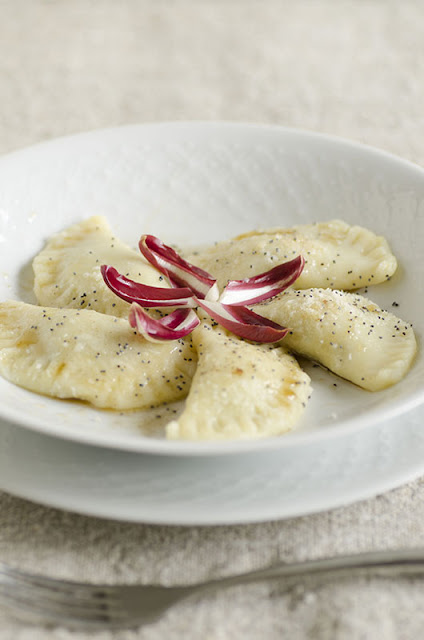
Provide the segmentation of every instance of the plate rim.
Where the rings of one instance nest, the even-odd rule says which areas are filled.
[[[289,505],[283,498],[265,506],[254,501],[231,504],[231,516],[227,511],[221,513],[214,504],[200,510],[184,511],[171,501],[173,509],[169,510],[167,492],[159,494],[157,508],[152,511],[149,502],[143,504],[143,494],[124,499],[123,507],[120,500],[119,509],[110,504],[108,491],[105,487],[101,505],[97,497],[92,499],[90,491],[82,491],[80,484],[86,485],[76,473],[75,485],[64,500],[62,492],[53,496],[51,482],[46,483],[42,472],[40,479],[25,485],[10,474],[6,480],[0,472],[0,488],[11,495],[53,508],[63,509],[86,516],[139,524],[173,526],[227,526],[260,523],[272,520],[280,520],[311,515],[351,505],[405,485],[423,475],[424,465],[422,456],[412,464],[405,465],[400,456],[393,454],[392,459],[397,466],[395,471],[391,468],[379,474],[379,478],[359,488],[357,481],[357,469],[349,472],[348,488],[344,487],[339,497],[326,493],[316,496],[314,483],[309,485],[309,493],[305,499],[305,487],[301,490],[299,500],[289,499]],[[43,446],[43,439],[48,439],[57,453],[57,460],[63,455],[74,461],[74,454],[65,451],[70,446],[79,449],[83,448],[83,454],[96,462],[96,455],[103,462],[103,447],[87,448],[79,443],[71,443],[37,432],[7,433],[8,428],[14,427],[5,423],[6,429],[0,431],[0,444],[2,437],[6,439],[27,438],[40,440],[41,444],[35,448],[41,454],[41,464],[37,464],[44,472],[49,459],[49,447]],[[414,434],[417,427],[418,415],[406,414],[404,426],[408,432],[409,447],[414,447]],[[378,433],[399,429],[398,421],[392,420],[389,424],[372,426],[368,436],[378,442]],[[130,468],[120,460],[121,473],[128,475],[128,481],[134,481]],[[23,453],[31,456],[32,447],[24,444]],[[346,435],[344,446],[356,436]],[[136,454],[125,452],[124,457],[138,458]],[[182,473],[191,477],[190,469],[183,468]],[[122,457],[122,452],[112,451],[110,455]],[[329,450],[332,456],[338,456],[341,452]],[[419,420],[421,424],[424,413],[421,407]],[[161,473],[160,469],[153,468],[153,474]],[[280,460],[281,450],[274,453]],[[189,464],[195,460],[189,457]],[[176,473],[182,472],[179,466]],[[245,463],[243,457],[239,463]],[[313,444],[311,450],[317,449]],[[281,480],[282,489],[285,483]],[[124,487],[122,481],[119,486]]]

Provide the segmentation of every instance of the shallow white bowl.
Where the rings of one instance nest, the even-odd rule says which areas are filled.
[[[215,443],[167,442],[157,426],[152,436],[151,422],[159,423],[150,412],[123,414],[95,410],[87,405],[51,399],[31,393],[0,379],[0,417],[29,429],[80,442],[138,452],[183,455],[235,453],[285,447],[336,438],[409,411],[424,400],[424,360],[420,346],[424,325],[424,269],[422,255],[424,244],[424,171],[413,164],[377,150],[323,135],[268,126],[214,123],[165,124],[132,126],[62,138],[0,158],[0,300],[15,298],[33,302],[30,262],[52,233],[94,214],[106,216],[119,237],[135,246],[141,233],[153,233],[166,242],[188,247],[208,244],[248,230],[340,218],[352,224],[361,224],[387,237],[401,266],[391,281],[368,290],[367,296],[386,309],[397,303],[395,314],[414,324],[420,351],[408,376],[394,388],[372,394],[305,363],[315,391],[303,419],[297,430],[280,438]]]

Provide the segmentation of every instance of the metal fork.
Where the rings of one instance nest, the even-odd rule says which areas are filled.
[[[424,548],[354,554],[289,564],[279,563],[263,569],[207,581],[194,585],[173,587],[150,585],[114,585],[92,584],[60,580],[23,572],[0,563],[0,603],[20,613],[29,614],[32,620],[75,628],[98,629],[132,628],[153,622],[174,604],[196,594],[205,595],[220,588],[273,579],[283,579],[290,585],[317,576],[344,577],[359,573],[370,573],[381,576],[424,575]]]

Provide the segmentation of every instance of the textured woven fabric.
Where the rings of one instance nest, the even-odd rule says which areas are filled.
[[[0,2],[0,154],[40,141],[76,132],[129,123],[174,120],[218,120],[263,122],[309,129],[346,137],[388,150],[424,166],[424,14],[421,2],[302,0],[290,2],[270,0],[150,0],[48,1],[4,0]],[[419,481],[362,503],[320,514],[284,521],[242,526],[184,528],[127,524],[86,517],[44,507],[0,493],[0,559],[20,567],[79,580],[185,583],[265,565],[276,559],[291,560],[372,549],[424,544],[424,481]],[[279,583],[240,587],[197,602],[183,604],[152,626],[135,631],[90,634],[29,626],[0,610],[0,640],[129,639],[276,640],[413,639],[420,637],[424,626],[421,581],[372,578],[285,589]]]

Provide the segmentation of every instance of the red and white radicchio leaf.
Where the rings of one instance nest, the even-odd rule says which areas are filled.
[[[263,343],[270,343],[279,341],[288,333],[289,329],[281,326],[274,322],[257,314],[246,307],[240,306],[225,305],[215,301],[211,302],[203,300],[198,300],[198,305],[203,309],[217,322],[225,328],[240,337],[251,341]]]
[[[122,299],[130,303],[135,302],[145,307],[152,307],[156,308],[163,307],[195,307],[195,300],[191,290],[187,288],[179,288],[155,287],[136,282],[121,274],[113,266],[101,265],[101,272],[104,280],[109,289]]]
[[[200,321],[195,312],[191,309],[178,309],[160,319],[156,319],[149,316],[136,302],[131,305],[129,316],[129,324],[134,328],[148,340],[152,342],[161,342],[171,340],[177,340],[188,335],[199,325]]]
[[[143,235],[140,240],[139,245],[140,251],[148,261],[162,273],[167,276],[171,283],[175,287],[188,287],[197,298],[210,300],[217,300],[219,296],[218,288],[215,279],[207,272],[191,264],[185,260],[172,248],[166,245],[156,237],[151,235]]]
[[[226,305],[240,305],[255,304],[273,297],[284,290],[295,282],[300,275],[304,267],[305,261],[301,255],[292,260],[281,264],[266,272],[246,279],[229,281],[222,294],[219,301]]]

